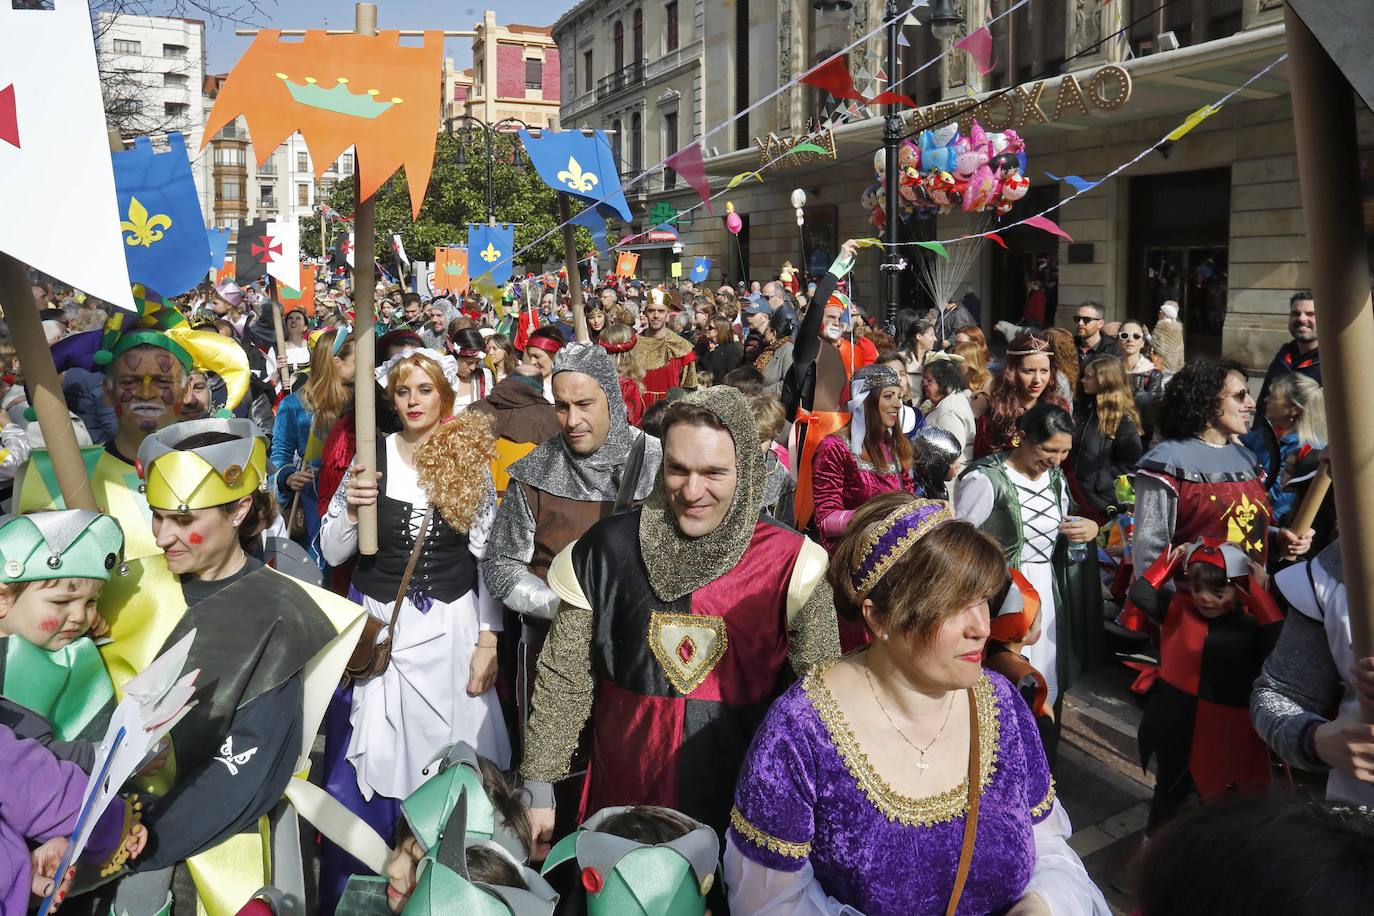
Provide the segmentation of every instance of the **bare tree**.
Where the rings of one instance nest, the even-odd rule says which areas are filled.
[[[93,0],[90,5],[107,125],[126,137],[145,135],[158,138],[170,131],[185,131],[189,126],[185,114],[149,102],[155,88],[162,88],[178,78],[188,85],[195,63],[188,60],[185,66],[168,69],[165,64],[154,70],[142,56],[106,54],[104,38],[121,16],[131,15],[182,18],[203,21],[207,27],[225,25],[261,26],[265,9],[275,6],[275,0]],[[190,91],[199,96],[203,86],[186,85]],[[42,0],[16,0],[38,6],[44,5]]]

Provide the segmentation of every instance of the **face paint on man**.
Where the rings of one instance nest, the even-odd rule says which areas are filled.
[[[120,355],[110,372],[111,401],[120,424],[146,434],[176,422],[181,400],[182,376],[181,365],[164,350],[152,347],[136,347]]]

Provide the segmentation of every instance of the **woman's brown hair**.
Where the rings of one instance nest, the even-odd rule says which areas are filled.
[[[1094,397],[1097,416],[1096,423],[1101,433],[1107,438],[1114,438],[1123,419],[1129,417],[1139,431],[1143,425],[1135,404],[1133,391],[1128,381],[1120,358],[1115,356],[1098,356],[1086,364],[1084,371],[1091,368],[1096,374],[1098,390]]]
[[[985,348],[972,341],[966,341],[955,344],[950,352],[963,357],[963,368],[969,388],[976,392],[986,393],[992,380],[987,361]],[[969,329],[961,329],[962,332]]]
[[[717,345],[724,345],[737,342],[736,336],[733,325],[730,320],[723,317],[718,316],[712,319],[712,328],[713,338]]]
[[[1079,374],[1077,345],[1072,334],[1061,328],[1049,327],[1043,332],[1053,351],[1051,359],[1051,369],[1062,375],[1067,379],[1070,392],[1076,390]],[[1054,387],[1056,381],[1052,378],[1050,387]]]
[[[998,542],[963,519],[953,519],[939,524],[917,540],[886,572],[864,597],[857,594],[850,577],[862,564],[877,527],[893,512],[916,501],[913,495],[900,491],[875,497],[856,510],[832,557],[826,574],[833,591],[837,611],[850,620],[863,620],[862,605],[865,597],[873,601],[876,616],[891,630],[910,637],[918,646],[928,645],[945,619],[998,592],[1007,577],[1006,562]]]
[[[612,361],[619,376],[630,379],[641,384],[645,373],[634,348],[611,354]],[[600,343],[611,345],[620,345],[629,344],[635,337],[635,333],[631,327],[618,323],[604,325],[599,338]]]
[[[865,424],[865,433],[860,457],[885,473],[896,472],[910,467],[913,453],[911,442],[901,431],[902,420],[899,414],[896,425],[890,428],[885,427],[880,413],[880,395],[883,389],[875,389],[865,399],[862,406]]]
[[[352,400],[352,386],[340,378],[336,361],[345,361],[354,351],[353,334],[349,334],[335,354],[333,346],[334,335],[326,332],[317,341],[312,352],[309,377],[299,395],[301,402],[312,415],[312,423],[321,441],[349,406]]]

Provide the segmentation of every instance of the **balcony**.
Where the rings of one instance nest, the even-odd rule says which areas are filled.
[[[596,97],[599,102],[615,94],[639,85],[643,83],[646,61],[642,60],[627,65],[619,70],[599,80],[597,84]]]

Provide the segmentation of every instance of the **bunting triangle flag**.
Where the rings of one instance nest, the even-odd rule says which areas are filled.
[[[7,216],[0,220],[0,251],[79,290],[131,311],[136,311],[129,278],[101,90],[88,4],[82,0],[57,0],[48,8],[17,9],[7,0],[0,2],[0,157],[0,196]],[[61,218],[43,218],[65,203]],[[202,263],[208,263],[208,246]]]
[[[609,261],[610,258],[605,218],[601,215],[595,207],[587,207],[572,218],[572,222],[588,229],[598,252]]]
[[[665,166],[673,169],[700,197],[708,212],[712,212],[712,206],[709,182],[706,176],[700,143],[694,142],[665,159]]]
[[[902,47],[911,47],[909,40],[906,38],[905,33],[898,31],[897,44]]]
[[[210,249],[210,260],[213,268],[218,269],[223,263],[227,254],[230,232],[229,228],[215,228],[207,227],[206,231]]]
[[[840,54],[834,56],[803,74],[800,82],[820,88],[838,99],[859,99],[864,98],[854,86],[845,56]]]

